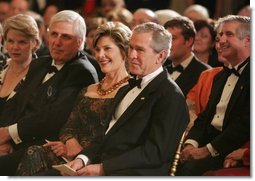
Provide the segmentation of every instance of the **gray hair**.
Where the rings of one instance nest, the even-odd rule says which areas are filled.
[[[34,49],[33,48],[33,53],[35,53],[38,48],[39,48],[41,43],[39,35],[39,30],[36,21],[31,16],[23,14],[19,14],[9,18],[4,21],[3,28],[3,36],[5,40],[6,40],[8,32],[12,29],[20,32],[26,36],[28,38],[36,41],[36,45]]]
[[[246,36],[250,36],[250,17],[245,16],[233,15],[229,15],[218,19],[216,29],[218,33],[220,27],[222,27],[225,23],[232,22],[236,22],[240,24],[236,31],[237,37],[240,39],[242,39],[246,37]]]
[[[150,46],[156,53],[160,53],[163,50],[165,50],[167,54],[166,55],[165,60],[166,60],[170,53],[170,49],[172,44],[172,35],[162,26],[156,23],[150,22],[146,23],[144,23],[136,26],[133,30],[133,33],[152,33],[152,42]]]
[[[74,11],[70,10],[65,10],[61,11],[56,14],[51,18],[49,26],[49,30],[51,29],[52,25],[53,25],[58,22],[67,22],[72,23],[73,27],[73,31],[75,35],[76,36],[82,39],[82,43],[79,49],[79,50],[83,50],[84,48],[86,32],[86,24],[84,18],[80,15]]]
[[[207,8],[201,5],[198,4],[194,4],[189,6],[184,10],[183,15],[186,16],[186,14],[193,11],[197,13],[201,16],[202,19],[208,19],[209,17],[209,13]]]

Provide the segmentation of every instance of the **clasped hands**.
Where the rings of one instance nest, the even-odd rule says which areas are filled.
[[[103,176],[104,174],[103,166],[102,162],[101,164],[92,164],[85,166],[84,165],[82,160],[78,158],[72,161],[67,163],[67,165],[68,165],[72,168],[77,171],[77,175],[80,176]],[[62,175],[67,176],[65,173],[61,173]]]
[[[182,163],[189,160],[198,159],[206,158],[206,157],[210,156],[210,153],[206,146],[198,148],[193,146],[194,145],[188,144],[183,148],[182,152],[181,150],[180,158],[180,162]]]

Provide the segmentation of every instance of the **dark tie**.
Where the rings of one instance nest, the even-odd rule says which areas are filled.
[[[183,73],[183,68],[181,64],[180,66],[180,64],[174,67],[173,68],[172,64],[171,64],[166,67],[169,73],[170,74],[171,74],[175,71],[177,71],[181,73],[182,71]]]
[[[130,78],[128,81],[131,89],[132,88],[133,88],[137,86],[140,90],[141,87],[141,83],[142,81],[141,77],[140,79]]]
[[[54,73],[58,72],[58,69],[54,66],[51,65],[48,69],[48,73]]]
[[[231,74],[233,74],[239,77],[240,75],[238,71],[234,68],[232,68],[224,67],[224,69],[230,77]]]
[[[238,69],[233,68],[231,69],[227,67],[224,67],[224,69],[228,74],[229,75],[233,74],[232,73],[239,77],[240,75],[239,70],[248,63],[248,60],[246,60],[242,62],[237,68]]]

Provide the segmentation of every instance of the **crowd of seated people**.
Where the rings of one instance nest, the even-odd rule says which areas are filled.
[[[0,175],[13,175],[20,160],[27,147],[32,144],[41,144],[45,143],[45,139],[54,140],[58,138],[58,133],[69,115],[78,93],[82,88],[98,81],[97,73],[95,68],[90,62],[83,52],[85,42],[86,26],[83,18],[77,12],[65,10],[55,15],[51,20],[49,28],[49,46],[50,56],[40,57],[38,59],[31,61],[25,80],[19,90],[12,99],[5,104],[0,116],[0,148],[5,150],[5,155],[0,157],[1,167]],[[36,42],[31,38],[27,40],[10,38],[8,41],[13,47],[12,52],[14,58],[19,58],[32,52],[21,52],[22,48],[30,46],[31,51],[33,46],[36,46]],[[16,33],[20,34],[17,30],[20,28],[16,26],[14,31],[11,30],[7,33]],[[78,28],[74,29],[75,25]],[[30,28],[28,25],[26,28]]]
[[[177,171],[177,175],[200,175],[209,170],[216,170],[222,168],[225,157],[228,158],[228,154],[240,147],[250,140],[250,18],[246,17],[230,15],[219,19],[218,26],[219,41],[220,45],[223,49],[222,54],[230,64],[229,67],[226,67],[216,75],[213,80],[212,87],[208,102],[206,105],[205,110],[201,112],[195,120],[193,125],[187,135],[181,155],[181,163]],[[239,44],[239,46],[234,45]]]
[[[235,176],[250,176],[250,170],[250,49],[250,19],[251,9],[248,1],[233,3],[226,9],[224,0],[207,3],[200,1],[184,1],[180,7],[174,0],[155,4],[154,0],[132,2],[127,0],[102,0],[78,1],[71,5],[69,1],[46,0],[42,3],[24,0],[2,0],[0,6],[0,175],[66,175],[50,168],[54,164],[65,163],[60,156],[68,157],[70,166],[77,171],[77,175],[168,175],[166,168],[170,169],[182,135],[185,131],[185,139],[180,151],[180,157],[176,172],[177,176]],[[165,80],[165,74],[170,82],[166,92],[156,90],[154,82],[158,79]],[[172,139],[160,139],[164,135],[170,136],[162,126],[164,125],[176,132]],[[131,160],[122,165],[115,164],[132,154],[141,159]],[[165,122],[160,124],[154,115],[160,115]],[[69,130],[74,130],[71,137],[64,138]],[[96,127],[92,121],[86,121],[94,119],[101,123]],[[142,119],[138,126],[132,121]],[[128,132],[130,132],[130,141],[125,140]],[[142,156],[137,153],[140,149],[144,151]],[[170,92],[177,96],[176,100],[171,96]],[[178,124],[171,121],[181,119]],[[132,127],[140,127],[138,132]],[[174,114],[170,116],[165,109]],[[164,93],[165,100],[160,100]],[[178,98],[181,104],[175,103]],[[89,106],[88,113],[84,108]],[[155,89],[155,94],[149,92]],[[45,139],[51,141],[46,144]],[[143,112],[147,111],[145,118]],[[163,140],[166,142],[163,148]],[[155,159],[151,159],[152,154]],[[90,118],[91,113],[94,117]]]

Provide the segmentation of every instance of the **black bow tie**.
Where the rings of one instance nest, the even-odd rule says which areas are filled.
[[[175,71],[177,71],[181,73],[182,71],[183,73],[183,66],[181,65],[180,64],[174,67],[173,68],[172,64],[171,64],[166,67],[169,73],[170,74],[171,74]]]
[[[224,67],[224,69],[230,77],[231,74],[233,74],[239,77],[240,75],[240,73],[234,68],[232,68]]]
[[[48,69],[48,73],[54,73],[58,72],[58,69],[54,66],[51,65]]]
[[[238,69],[233,68],[231,69],[227,67],[224,67],[224,69],[228,74],[229,75],[233,74],[232,73],[239,77],[240,75],[239,71],[240,71],[241,68],[245,66],[248,62],[248,60],[246,60],[242,62],[237,68]]]
[[[141,87],[141,83],[142,81],[141,77],[140,79],[130,78],[128,81],[131,89],[132,88],[133,88],[137,86],[140,90]]]

